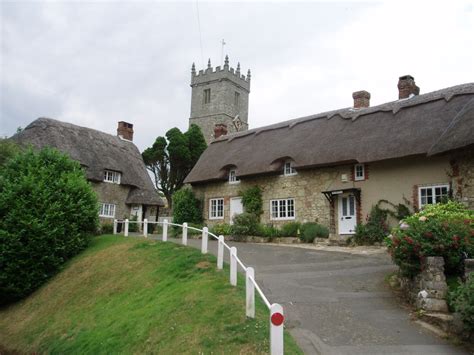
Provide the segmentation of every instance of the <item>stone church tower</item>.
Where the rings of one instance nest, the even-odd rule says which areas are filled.
[[[214,71],[209,60],[207,70],[201,70],[197,73],[193,62],[191,74],[191,85],[192,90],[191,109],[189,124],[197,124],[201,129],[208,145],[214,139],[221,135],[238,131],[243,131],[248,129],[248,113],[251,75],[248,69],[247,76],[241,75],[239,62],[236,70],[229,67],[229,59],[226,55],[223,69],[218,65]]]

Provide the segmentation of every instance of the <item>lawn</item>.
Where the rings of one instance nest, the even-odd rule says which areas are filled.
[[[260,301],[257,305],[257,319],[245,318],[245,293],[242,276],[237,288],[230,286],[228,280],[228,269],[217,271],[215,267],[215,257],[208,255],[204,256],[194,249],[174,244],[117,236],[102,236],[94,239],[89,248],[66,265],[65,269],[47,284],[25,300],[0,310],[0,348],[28,353],[149,353],[172,354],[190,353],[197,354],[252,354],[269,353],[268,311]],[[297,354],[301,352],[291,337],[285,333],[285,349],[287,354]]]

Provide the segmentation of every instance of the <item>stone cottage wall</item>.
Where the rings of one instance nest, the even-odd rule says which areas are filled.
[[[470,209],[474,209],[474,149],[469,149],[458,153],[451,158],[451,180],[453,192],[453,196],[467,205]]]
[[[116,205],[115,218],[120,219],[129,218],[130,214],[130,206],[126,205],[125,202],[128,196],[130,189],[130,187],[123,185],[109,183],[99,182],[91,182],[92,186],[94,190],[97,194],[99,203],[110,203]],[[106,218],[100,217],[100,223],[113,223],[113,218]]]
[[[217,182],[204,185],[199,185],[193,186],[193,189],[199,199],[203,200],[205,223],[212,225],[218,223],[230,223],[230,198],[242,196],[240,192],[252,186],[259,185],[262,189],[263,208],[264,212],[261,218],[261,222],[267,224],[281,225],[290,221],[311,222],[317,222],[329,227],[330,219],[330,208],[329,203],[322,193],[338,175],[335,169],[328,168],[308,171],[300,171],[297,175],[289,176],[268,176],[246,179],[237,184],[230,184],[227,182]],[[273,199],[282,199],[285,198],[295,198],[295,220],[272,220],[270,216],[270,201]],[[224,198],[224,220],[209,220],[209,198]]]

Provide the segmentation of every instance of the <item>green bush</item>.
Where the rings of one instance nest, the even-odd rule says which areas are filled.
[[[277,238],[281,236],[281,230],[277,228],[272,225],[267,225],[259,224],[257,229],[257,233],[256,235],[270,239]]]
[[[234,223],[231,227],[231,231],[233,235],[239,236],[243,236],[256,235],[258,231],[258,220],[257,216],[251,213],[244,212],[244,213],[234,216]]]
[[[4,165],[6,162],[20,152],[20,150],[19,146],[12,141],[8,139],[0,138],[0,166]]]
[[[474,332],[474,275],[469,276],[465,284],[459,286],[455,292],[454,291],[453,302],[454,310],[460,314],[463,321],[467,329]]]
[[[228,235],[232,234],[232,227],[231,225],[226,223],[221,223],[223,224],[217,224],[213,225],[210,229],[210,232],[216,235],[216,236],[223,235],[225,236]]]
[[[400,268],[403,275],[411,277],[420,272],[422,263],[425,257],[432,256],[443,256],[445,263],[445,272],[449,275],[461,274],[463,266],[462,256],[464,252],[470,257],[474,257],[474,211],[468,209],[460,203],[451,201],[445,204],[428,205],[422,211],[403,220],[399,227],[394,228],[391,239],[387,238],[388,249],[394,261]]]
[[[139,230],[139,224],[137,223],[138,217],[135,215],[134,215],[130,217],[129,222],[129,229],[128,227],[129,232],[138,232]],[[131,222],[133,223],[130,223]]]
[[[203,221],[203,215],[200,201],[195,197],[191,189],[187,188],[182,188],[173,194],[173,223],[181,224],[185,222],[194,224],[201,225]]]
[[[387,222],[387,211],[382,209],[377,206],[373,206],[366,220],[366,224],[358,224],[356,227],[354,238],[355,243],[359,245],[371,245],[377,242],[379,243],[383,241],[385,237],[389,234],[389,228]]]
[[[281,228],[281,229],[280,233],[282,237],[297,237],[299,236],[301,224],[298,222],[288,222],[290,223],[285,223]]]
[[[113,224],[111,223],[105,223],[100,226],[99,231],[100,234],[113,234]]]
[[[329,234],[329,232],[328,228],[317,223],[311,222],[306,223],[302,224],[300,231],[300,239],[304,242],[308,243],[312,243],[313,242],[315,238],[328,238]]]
[[[245,212],[253,214],[258,218],[263,212],[263,207],[262,192],[259,186],[254,186],[240,192],[242,198],[242,202]]]
[[[96,195],[87,181],[79,163],[52,149],[44,149],[38,152],[27,150],[16,155],[5,162],[0,171],[0,303],[4,304],[24,297],[36,289],[59,270],[64,263],[87,246],[89,239],[98,229],[98,204]]]

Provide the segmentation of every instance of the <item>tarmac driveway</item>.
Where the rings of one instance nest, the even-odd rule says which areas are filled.
[[[257,280],[270,301],[280,303],[284,307],[287,327],[306,354],[465,354],[465,351],[432,334],[410,320],[408,311],[402,308],[395,297],[385,284],[384,279],[387,274],[396,269],[387,254],[359,255],[330,251],[323,251],[283,246],[243,243],[229,243],[237,247],[239,257],[247,266],[254,266]],[[216,242],[210,242],[209,251],[215,254],[217,249]],[[189,244],[199,248],[200,240],[189,240]]]

